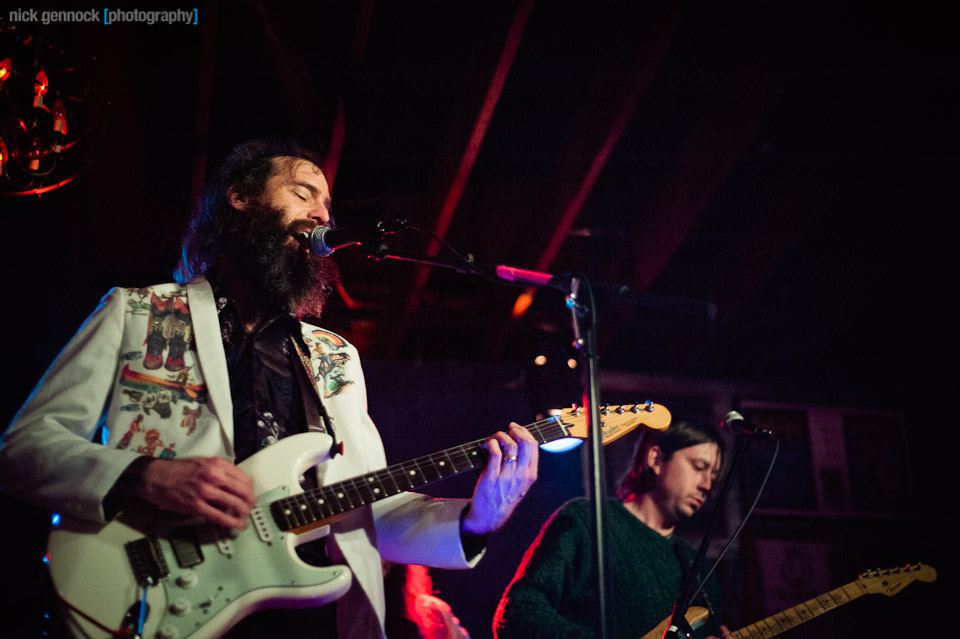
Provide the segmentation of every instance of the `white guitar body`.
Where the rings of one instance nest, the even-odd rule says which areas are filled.
[[[144,588],[138,584],[126,544],[150,537],[156,539],[151,546],[162,554],[168,573],[145,591],[147,607],[141,636],[147,639],[215,639],[245,616],[260,609],[321,606],[342,596],[351,586],[352,574],[346,566],[316,567],[306,564],[296,555],[296,546],[328,534],[329,525],[298,535],[280,530],[267,508],[272,501],[302,493],[298,477],[328,458],[332,438],[322,433],[306,433],[289,437],[257,453],[238,466],[252,478],[259,505],[251,514],[248,529],[230,534],[207,524],[148,508],[127,510],[106,525],[64,518],[52,531],[48,545],[49,571],[62,604],[67,632],[75,639],[108,639],[113,635],[108,631],[136,625]],[[194,540],[185,544],[188,550],[173,548],[185,529]]]

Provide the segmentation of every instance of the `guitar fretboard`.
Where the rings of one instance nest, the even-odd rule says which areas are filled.
[[[302,493],[275,501],[270,504],[270,511],[279,527],[286,531],[304,528],[348,511],[405,491],[415,489],[443,479],[481,467],[485,462],[484,438],[469,443],[453,447],[333,484],[308,490]],[[549,417],[526,427],[537,441],[542,444],[568,436],[568,430],[559,417]]]
[[[808,600],[802,603],[731,633],[733,639],[769,639],[776,637],[790,629],[854,600],[866,593],[859,581],[855,581]]]

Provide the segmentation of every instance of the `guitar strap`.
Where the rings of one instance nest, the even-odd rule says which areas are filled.
[[[307,417],[308,429],[314,430],[328,434],[332,437],[331,458],[342,452],[342,445],[337,440],[335,429],[323,403],[320,393],[320,389],[316,382],[313,374],[311,361],[306,352],[306,346],[302,345],[300,336],[291,334],[291,339],[306,375],[305,379],[301,377],[301,386],[304,399],[304,407]],[[312,398],[313,402],[306,400],[308,396]]]

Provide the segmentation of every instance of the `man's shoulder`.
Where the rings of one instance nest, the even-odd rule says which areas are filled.
[[[556,528],[568,529],[573,528],[582,528],[588,530],[593,529],[593,502],[585,497],[578,497],[566,502],[553,513],[547,525]],[[618,530],[626,530],[632,528],[638,521],[624,506],[622,501],[614,497],[607,497],[604,501],[604,508],[608,525],[612,528]]]
[[[552,519],[569,519],[589,523],[592,515],[592,501],[586,497],[578,497],[570,500],[565,503],[556,510],[553,515]],[[619,502],[615,499],[609,497],[605,502],[605,507],[608,513]]]

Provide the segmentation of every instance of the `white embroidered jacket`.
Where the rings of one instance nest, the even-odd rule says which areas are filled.
[[[231,394],[216,305],[209,283],[201,279],[186,285],[164,284],[142,289],[112,289],[51,366],[0,441],[0,487],[16,497],[74,517],[104,521],[102,500],[127,466],[140,454],[162,457],[216,456],[235,459]],[[479,560],[466,561],[460,541],[459,516],[467,501],[435,499],[406,492],[354,511],[333,525],[334,560],[340,552],[354,574],[354,585],[338,603],[340,638],[383,636],[384,600],[380,557],[394,562],[467,569]],[[344,452],[318,467],[321,482],[334,482],[387,466],[381,439],[367,412],[365,384],[356,349],[342,337],[302,322],[302,334],[321,396]]]

